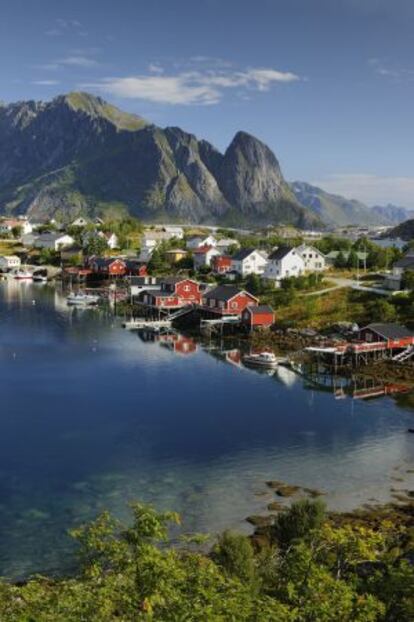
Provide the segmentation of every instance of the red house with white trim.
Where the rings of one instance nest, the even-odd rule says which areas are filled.
[[[274,322],[275,317],[273,309],[268,305],[252,305],[246,307],[242,314],[242,322],[252,330],[252,329],[260,327],[270,327]]]
[[[203,294],[202,301],[202,305],[207,310],[222,315],[236,315],[241,316],[246,307],[258,305],[259,301],[256,297],[251,294],[232,285],[221,285]]]
[[[218,274],[225,274],[232,269],[232,258],[228,256],[223,256],[219,256],[213,257],[211,264],[214,272]]]
[[[171,309],[183,307],[190,304],[200,304],[201,300],[200,284],[190,278],[170,277],[162,280],[159,289],[155,289],[141,292],[139,299],[148,306],[165,309]]]

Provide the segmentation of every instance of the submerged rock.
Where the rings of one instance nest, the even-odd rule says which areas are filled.
[[[275,492],[278,496],[283,497],[288,497],[292,496],[300,490],[300,486],[292,485],[285,484],[283,485],[278,487]]]
[[[271,515],[267,516],[255,515],[251,515],[246,518],[246,521],[256,527],[263,527],[268,526],[273,524],[274,520],[274,516]]]

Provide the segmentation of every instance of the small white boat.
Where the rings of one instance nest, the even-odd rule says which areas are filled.
[[[77,293],[71,293],[67,296],[66,300],[68,305],[79,306],[87,306],[99,304],[98,303],[100,299],[99,296],[95,295],[79,292]]]
[[[269,352],[260,352],[262,353],[246,355],[242,359],[245,364],[259,367],[268,369],[272,369],[278,366],[280,360],[273,353]]]
[[[35,282],[46,283],[48,279],[46,275],[41,274],[37,273],[34,273],[33,276],[33,281]]]
[[[33,280],[33,273],[25,269],[16,269],[12,274],[13,278],[17,280]]]

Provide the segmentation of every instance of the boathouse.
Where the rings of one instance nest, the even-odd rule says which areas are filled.
[[[199,304],[201,300],[200,284],[193,280],[180,277],[167,277],[161,281],[159,289],[154,289],[150,291],[143,291],[140,295],[141,301],[148,306],[160,309],[171,309],[178,308],[192,304]]]
[[[203,294],[202,303],[204,309],[222,315],[236,315],[241,316],[246,307],[258,305],[259,301],[255,296],[244,290],[241,290],[235,286],[231,285],[222,285],[214,288]]]
[[[242,314],[242,323],[246,326],[251,330],[255,328],[262,327],[270,327],[274,322],[274,312],[272,308],[268,305],[252,305],[245,308]]]
[[[414,344],[414,334],[405,327],[394,323],[371,323],[359,331],[359,340],[366,343],[385,343],[387,348],[394,349],[405,348]]]

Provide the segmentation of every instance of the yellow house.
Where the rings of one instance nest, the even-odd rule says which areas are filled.
[[[165,252],[165,257],[169,262],[174,263],[175,263],[187,256],[187,251],[182,249],[172,249]]]

